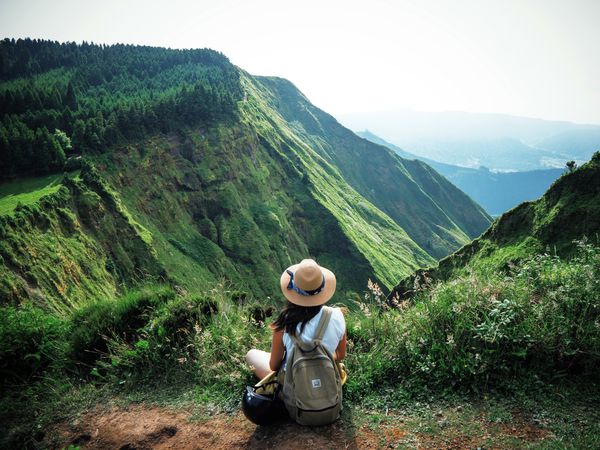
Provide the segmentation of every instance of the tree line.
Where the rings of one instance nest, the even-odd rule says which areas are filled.
[[[233,117],[242,94],[238,71],[224,55],[209,49],[180,50],[119,44],[110,46],[85,43],[79,44],[27,39],[5,39],[0,42],[0,178],[29,174],[39,174],[62,170],[67,156],[104,152],[116,145],[154,133],[174,131],[183,127]]]

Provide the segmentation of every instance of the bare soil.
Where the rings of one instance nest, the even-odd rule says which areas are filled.
[[[286,422],[270,427],[259,427],[251,423],[240,413],[232,416],[222,415],[205,418],[196,418],[190,411],[137,404],[126,408],[108,408],[99,406],[75,421],[56,425],[48,434],[48,446],[52,448],[67,448],[70,444],[85,449],[108,449],[131,450],[154,449],[228,449],[232,448],[265,449],[355,449],[400,448],[460,449],[475,448],[505,448],[541,440],[548,436],[548,432],[521,418],[515,418],[513,423],[499,425],[489,422],[484,417],[474,418],[465,429],[465,423],[453,423],[432,431],[421,432],[413,419],[405,419],[399,416],[376,423],[368,419],[358,417],[346,418],[326,427],[309,428]]]

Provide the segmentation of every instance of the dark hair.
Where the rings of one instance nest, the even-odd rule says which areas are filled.
[[[289,334],[294,335],[296,334],[297,326],[300,322],[300,332],[301,334],[307,322],[317,315],[321,309],[322,305],[306,307],[297,305],[288,301],[287,301],[283,309],[270,327],[276,331],[280,331],[283,330]]]

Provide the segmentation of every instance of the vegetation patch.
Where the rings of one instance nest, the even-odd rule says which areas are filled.
[[[13,213],[18,206],[25,206],[37,203],[44,196],[56,193],[61,186],[62,176],[55,174],[43,177],[25,179],[17,181],[7,182],[0,184],[0,215],[9,215]]]
[[[498,393],[509,398],[530,398],[524,392],[535,392],[572,380],[594,386],[599,382],[596,370],[600,345],[600,310],[596,299],[600,298],[600,247],[587,243],[578,243],[571,259],[542,254],[523,262],[508,275],[477,269],[448,283],[439,283],[410,302],[406,301],[390,309],[380,288],[372,282],[366,295],[345,306],[349,344],[347,363],[350,376],[344,392],[347,401],[380,411],[407,407],[431,398],[478,398],[483,394]],[[244,294],[221,284],[201,295],[183,294],[161,285],[146,287],[114,299],[90,304],[62,319],[30,306],[4,307],[1,317],[2,357],[6,392],[3,409],[7,411],[24,410],[10,421],[20,421],[21,429],[31,422],[31,409],[47,412],[38,416],[57,419],[45,409],[57,401],[52,392],[74,389],[103,389],[142,399],[156,399],[163,386],[172,386],[171,400],[186,397],[197,403],[230,411],[237,410],[240,392],[253,378],[242,357],[249,348],[269,348],[271,332],[267,325],[273,311],[247,299]],[[488,422],[500,425],[513,421],[511,406],[487,407]],[[412,431],[430,433],[444,426],[436,419],[430,427]],[[31,388],[22,390],[22,382]]]

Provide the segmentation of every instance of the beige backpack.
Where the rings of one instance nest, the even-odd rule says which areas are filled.
[[[311,344],[302,343],[296,336],[289,335],[294,345],[287,359],[286,370],[282,372],[284,376],[283,383],[283,400],[291,418],[301,425],[326,425],[338,419],[342,408],[342,386],[339,369],[335,363],[333,357],[322,345],[322,340],[332,314],[332,308],[324,306],[321,318],[317,327],[316,333]]]

